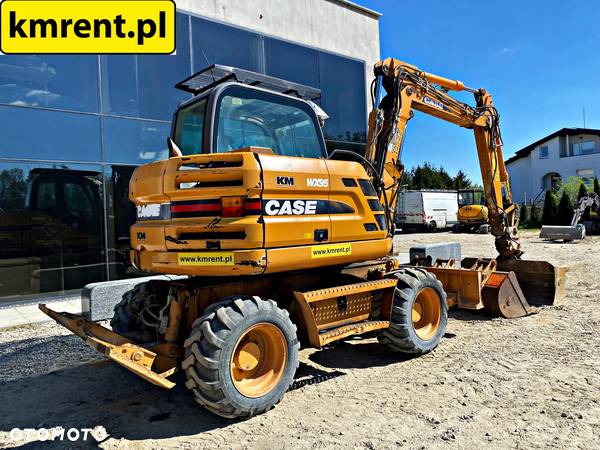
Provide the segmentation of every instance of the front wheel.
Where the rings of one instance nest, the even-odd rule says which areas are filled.
[[[228,418],[245,418],[265,412],[279,402],[291,384],[298,365],[299,344],[295,326],[291,321],[286,310],[280,309],[274,301],[255,297],[233,297],[209,308],[207,313],[193,324],[190,336],[185,343],[185,359],[182,365],[187,377],[186,386],[193,392],[198,403],[217,415]]]
[[[398,281],[395,291],[390,327],[379,333],[378,340],[389,347],[392,351],[410,354],[422,354],[433,350],[440,342],[445,332],[448,310],[445,293],[441,282],[431,273],[419,268],[408,268],[394,272],[391,276],[395,277]]]

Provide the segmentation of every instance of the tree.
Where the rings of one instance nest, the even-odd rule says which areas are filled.
[[[438,167],[426,161],[422,166],[413,167],[410,171],[405,171],[402,183],[406,189],[412,190],[429,189],[445,189],[456,190],[474,187],[471,181],[461,169],[453,177],[442,167]]]
[[[540,214],[539,209],[535,202],[531,205],[530,212],[530,217],[528,225],[533,228],[539,228],[541,224]]]
[[[588,194],[587,189],[585,185],[586,184],[582,182],[579,186],[579,189],[577,199],[579,200]]]
[[[562,196],[562,192],[567,192],[572,205],[576,203],[578,199],[578,195],[580,191],[580,185],[584,183],[583,179],[579,177],[574,176],[570,176],[568,179],[560,184],[560,191]]]
[[[453,188],[457,190],[464,189],[468,188],[472,186],[472,182],[462,170],[459,170],[456,174],[453,179]]]
[[[599,181],[597,177],[594,178],[593,191],[598,195],[600,195],[600,185]]]
[[[529,221],[528,207],[527,207],[525,203],[524,203],[520,206],[519,213],[519,223],[523,226],[527,226]]]
[[[558,207],[558,216],[557,225],[570,225],[572,219],[573,213],[573,207],[569,196],[566,191],[563,191]]]
[[[549,189],[546,193],[544,203],[542,218],[542,224],[547,225],[556,225],[558,217],[558,208],[556,196],[553,190]]]
[[[24,173],[22,169],[14,168],[0,171],[0,211],[6,211],[10,210],[21,209],[24,207],[27,188],[27,183],[24,177]]]

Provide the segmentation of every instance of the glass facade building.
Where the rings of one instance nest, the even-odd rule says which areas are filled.
[[[0,56],[0,302],[26,296],[62,292],[82,288],[86,283],[137,276],[128,261],[129,229],[136,213],[128,197],[128,183],[135,166],[167,157],[166,138],[170,133],[171,117],[178,104],[190,96],[174,88],[175,83],[211,64],[225,64],[255,71],[320,88],[323,96],[317,102],[330,116],[324,129],[327,147],[352,149],[362,153],[366,136],[366,95],[364,62],[277,39],[184,13],[177,12],[177,55],[38,55]]]

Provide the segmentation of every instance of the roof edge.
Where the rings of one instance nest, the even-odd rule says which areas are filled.
[[[352,10],[363,13],[374,18],[379,19],[383,14],[371,9],[370,9],[348,0],[325,0],[327,1],[345,6]]]
[[[504,164],[509,164],[529,155],[534,148],[543,143],[557,137],[570,136],[582,134],[590,134],[600,136],[600,129],[569,127],[565,127],[554,132],[516,151],[514,155],[506,160]]]

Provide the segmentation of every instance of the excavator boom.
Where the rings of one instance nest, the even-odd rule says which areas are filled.
[[[518,206],[513,203],[508,175],[504,162],[500,129],[500,116],[493,104],[491,95],[484,89],[475,89],[465,86],[463,82],[424,72],[413,66],[392,58],[388,58],[376,64],[373,91],[374,109],[370,112],[367,159],[374,160],[387,198],[395,199],[402,174],[401,152],[406,126],[416,110],[473,131],[476,143],[486,202],[489,206],[489,219],[492,233],[496,238],[496,248],[501,258],[514,259],[522,255],[517,233],[518,217]],[[472,92],[475,98],[475,106],[460,102],[448,94],[448,90]],[[379,102],[383,87],[386,94]]]
[[[428,270],[434,272],[443,284],[449,296],[459,307],[477,309],[483,307],[505,317],[519,317],[532,313],[528,300],[537,305],[552,304],[564,289],[564,269],[558,268],[544,261],[523,261],[518,235],[518,206],[513,202],[508,174],[504,162],[499,114],[494,106],[491,95],[484,89],[473,89],[459,81],[424,72],[414,66],[389,57],[377,63],[374,68],[375,78],[372,85],[373,109],[370,114],[366,156],[376,170],[374,180],[384,203],[392,214],[403,171],[401,159],[402,147],[407,124],[415,110],[473,131],[482,178],[485,202],[488,207],[488,219],[498,255],[496,260],[464,258],[461,268],[456,266],[454,261],[436,261]],[[475,105],[471,106],[452,97],[448,91],[467,91],[474,95]]]

